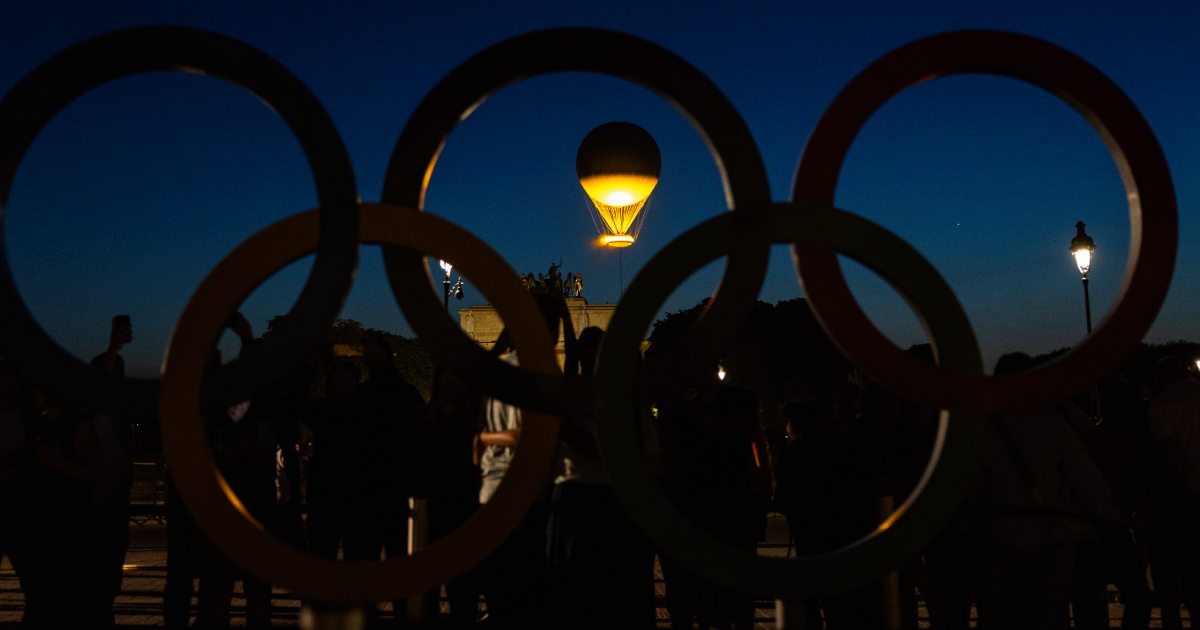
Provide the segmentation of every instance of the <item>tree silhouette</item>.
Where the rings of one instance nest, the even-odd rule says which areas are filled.
[[[321,346],[343,347],[364,375],[367,367],[356,357],[361,354],[363,335],[370,333],[382,337],[392,349],[396,365],[402,376],[419,391],[427,401],[430,395],[435,364],[418,339],[412,339],[385,331],[365,327],[359,321],[338,318],[335,322],[326,338],[322,340]],[[286,316],[276,316],[268,322],[267,329],[262,335],[265,339],[274,331]]]

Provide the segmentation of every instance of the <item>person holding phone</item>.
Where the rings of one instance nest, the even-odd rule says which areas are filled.
[[[92,359],[91,366],[106,372],[115,374],[123,377],[125,370],[124,361],[120,354],[123,347],[131,342],[133,338],[130,315],[118,315],[113,317],[109,345],[105,352]]]

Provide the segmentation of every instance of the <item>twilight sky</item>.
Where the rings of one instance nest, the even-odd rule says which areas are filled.
[[[378,201],[387,160],[405,122],[425,94],[459,63],[492,44],[529,31],[562,26],[598,26],[644,37],[682,56],[712,79],[746,119],[765,161],[775,200],[787,200],[799,154],[823,110],[849,80],[879,56],[917,38],[966,27],[1010,30],[1049,40],[1087,59],[1126,91],[1154,129],[1171,166],[1180,205],[1180,252],[1172,291],[1147,340],[1197,339],[1194,313],[1200,305],[1200,223],[1194,211],[1200,201],[1200,37],[1200,4],[1176,2],[1145,9],[1126,2],[876,3],[726,3],[571,2],[511,9],[484,2],[359,3],[356,9],[330,8],[327,3],[43,2],[6,1],[0,25],[0,94],[57,51],[100,33],[138,25],[175,24],[207,29],[240,39],[276,58],[304,81],[328,110],[349,149],[363,200]],[[131,374],[154,375],[176,319],[199,282],[223,256],[260,228],[317,204],[304,155],[281,120],[247,92],[215,79],[174,72],[129,77],[95,89],[67,108],[42,132],[21,164],[10,199],[5,238],[16,281],[35,316],[59,343],[85,359],[103,350],[112,314],[131,314],[136,340],[125,352]],[[1129,222],[1123,187],[1108,151],[1085,121],[1065,104],[1034,86],[1000,77],[971,75],[925,83],[900,94],[872,118],[850,151],[837,193],[837,205],[879,223],[910,242],[941,271],[964,303],[989,364],[1005,351],[1043,352],[1076,342],[1084,333],[1082,290],[1067,249],[1076,221],[1085,221],[1098,246],[1090,285],[1097,324],[1119,289],[1129,248]],[[662,150],[662,174],[638,243],[623,252],[624,282],[672,237],[726,208],[716,168],[699,134],[669,104],[643,88],[609,77],[575,73],[536,78],[505,89],[481,106],[451,134],[431,179],[426,208],[480,235],[520,271],[545,271],[552,261],[584,274],[584,294],[592,303],[616,301],[620,288],[616,250],[599,250],[574,168],[575,148],[591,128],[614,119],[635,122],[653,134]],[[356,286],[342,314],[371,326],[411,335],[387,288],[377,250],[365,248]],[[902,347],[924,340],[917,321],[887,285],[854,263],[843,262],[854,290],[873,320]],[[259,332],[270,317],[287,312],[308,271],[304,260],[285,270],[249,298],[243,309]],[[776,247],[762,299],[772,302],[802,296],[786,248]],[[713,290],[723,263],[714,263],[676,291],[666,310],[688,308]],[[462,306],[483,302],[468,286]]]

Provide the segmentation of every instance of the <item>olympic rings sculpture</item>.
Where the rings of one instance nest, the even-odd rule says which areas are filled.
[[[401,133],[387,170],[381,204],[361,204],[345,147],[320,103],[296,77],[262,52],[222,35],[180,27],[144,27],[110,33],[68,48],[33,70],[0,101],[0,203],[5,205],[20,160],[42,127],[60,110],[91,87],[141,71],[180,70],[210,74],[247,88],[275,108],[296,135],[312,167],[320,206],[269,226],[240,245],[209,274],[186,307],[173,335],[160,379],[117,379],[89,369],[54,343],[31,316],[14,285],[6,254],[0,258],[0,345],[33,380],[66,400],[133,417],[161,416],[164,445],[179,491],[205,533],[230,557],[257,576],[297,593],[328,601],[367,602],[417,595],[462,573],[493,551],[521,520],[549,468],[558,436],[558,416],[589,406],[596,413],[598,443],[621,503],[658,548],[715,582],[760,596],[797,599],[839,592],[878,579],[929,542],[961,500],[974,465],[983,415],[1037,408],[1064,398],[1113,369],[1149,329],[1169,290],[1177,246],[1177,207],[1169,169],[1154,133],[1129,98],[1099,70],[1062,48],[1028,36],[996,31],[962,31],[933,36],[901,47],[874,62],[848,84],[822,116],[801,158],[790,203],[771,203],[765,168],[745,122],[718,88],[685,60],[643,39],[608,31],[574,28],[531,33],[494,45],[461,64],[426,96]],[[842,160],[860,127],[887,99],[918,82],[958,73],[991,73],[1022,79],[1059,96],[1087,118],[1112,151],[1128,193],[1133,240],[1123,287],[1114,310],[1084,343],[1057,361],[1027,374],[985,377],[974,333],[952,290],[916,251],[885,229],[831,205]],[[287,371],[335,319],[352,283],[360,243],[382,244],[390,284],[402,312],[436,358],[483,392],[525,409],[521,446],[495,498],[451,535],[410,557],[346,564],[314,559],[275,540],[247,513],[211,463],[201,429],[200,408],[243,400]],[[706,535],[671,505],[649,474],[637,449],[632,412],[645,392],[679,385],[721,354],[754,305],[772,243],[791,243],[799,277],[822,326],[847,357],[900,396],[943,408],[935,451],[916,492],[870,535],[843,549],[793,560],[759,558],[737,552]],[[453,127],[491,93],[525,78],[552,72],[583,70],[629,79],[663,96],[695,124],[714,154],[731,213],[703,221],[660,251],[634,279],[615,313],[598,359],[594,393],[561,376],[532,299],[502,257],[464,229],[420,211],[434,163]],[[289,263],[315,251],[317,261],[284,331],[207,379],[202,366],[227,317],[256,286]],[[453,262],[497,307],[523,355],[520,369],[489,357],[446,316],[422,258],[428,254]],[[872,325],[850,295],[834,254],[851,256],[876,271],[913,305],[933,344],[939,365],[927,366],[902,353]],[[660,363],[637,372],[637,347],[664,298],[695,270],[724,255],[728,259],[723,282],[700,321]]]

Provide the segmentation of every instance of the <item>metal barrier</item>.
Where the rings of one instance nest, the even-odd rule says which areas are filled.
[[[827,109],[804,149],[790,203],[772,203],[765,168],[745,122],[716,86],[682,58],[644,39],[597,29],[556,29],[523,35],[488,48],[457,67],[426,96],[403,129],[388,167],[381,204],[360,203],[344,144],[319,102],[295,76],[263,53],[228,37],[184,27],[144,27],[102,35],[65,50],[28,74],[0,103],[0,197],[5,203],[20,159],[41,129],[57,112],[93,86],[141,71],[180,70],[213,75],[251,90],[276,110],[296,134],[314,173],[320,208],[296,214],[252,236],[218,265],[190,300],[173,334],[161,381],[115,378],[91,370],[53,343],[35,321],[17,292],[5,255],[0,260],[0,346],[36,381],[66,400],[140,417],[160,413],[166,454],[179,490],[204,532],[229,556],[259,577],[301,594],[329,601],[368,602],[418,595],[466,571],[489,554],[521,520],[546,475],[558,437],[558,414],[590,407],[597,420],[599,444],[615,488],[626,509],[655,544],[692,570],[719,584],[787,602],[839,592],[879,579],[930,541],[962,497],[976,456],[982,414],[1037,408],[1066,397],[1114,368],[1150,328],[1170,286],[1177,246],[1177,210],[1172,180],[1158,141],[1133,102],[1097,68],[1054,44],[1014,33],[963,30],[918,40],[881,57],[850,82]],[[843,158],[866,119],[901,90],[930,79],[960,73],[991,73],[1018,78],[1048,90],[1080,111],[1109,146],[1127,189],[1133,238],[1124,286],[1112,312],[1092,335],[1065,357],[1029,372],[999,377],[983,376],[978,346],[964,311],[936,270],[906,243],[879,226],[831,205]],[[525,409],[521,447],[495,497],[453,534],[408,557],[373,563],[338,563],[311,558],[268,536],[227,490],[209,458],[201,430],[200,403],[236,403],[284,373],[333,321],[349,291],[360,243],[382,244],[388,276],[400,307],[433,356],[481,391]],[[702,532],[667,501],[637,453],[633,411],[649,393],[677,385],[718,359],[758,298],[772,243],[791,243],[800,281],[821,324],[842,351],[868,374],[901,396],[943,408],[937,448],[917,491],[866,537],[833,553],[786,560],[742,554]],[[632,281],[614,316],[600,352],[594,393],[562,377],[533,299],[508,264],[477,237],[443,219],[421,212],[425,188],[448,133],[488,95],[525,78],[562,71],[593,71],[634,81],[668,100],[697,127],[713,152],[731,212],[696,225],[659,252]],[[224,368],[202,389],[203,366],[229,315],[255,287],[292,261],[316,251],[313,273],[280,332]],[[935,368],[905,354],[878,331],[853,300],[834,255],[847,255],[879,273],[917,309],[939,359]],[[488,356],[448,317],[421,256],[453,262],[501,312],[523,361],[519,369]],[[675,349],[639,370],[641,338],[666,296],[698,268],[727,255],[725,274],[707,312]]]
[[[142,528],[148,521],[166,522],[167,483],[166,468],[164,462],[134,462],[130,498],[130,521]]]

